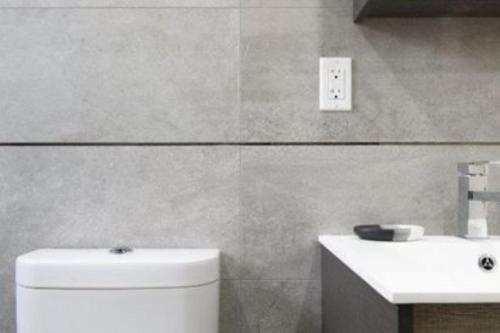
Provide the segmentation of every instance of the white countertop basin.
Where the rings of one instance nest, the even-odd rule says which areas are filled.
[[[449,236],[428,236],[419,241],[409,242],[382,242],[362,240],[354,236],[323,235],[319,237],[319,242],[386,299],[390,302],[396,304],[421,303],[500,303],[500,261],[493,270],[488,272],[480,269],[478,262],[481,255],[488,254],[496,259],[500,260],[500,238],[494,237],[484,240],[470,240]]]

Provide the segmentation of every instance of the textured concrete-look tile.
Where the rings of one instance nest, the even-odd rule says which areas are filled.
[[[239,136],[239,67],[239,11],[234,9],[0,9],[0,73],[0,141],[237,141]]]
[[[498,86],[500,43],[493,42],[500,28],[500,21],[493,19],[459,19],[460,24],[448,19],[379,19],[356,25],[352,22],[351,7],[341,8],[242,8],[242,107],[241,122],[242,140],[259,141],[462,141],[500,140],[500,133],[496,129],[500,116],[495,110],[500,101]],[[354,112],[320,112],[318,104],[318,62],[321,57],[353,56]],[[476,34],[480,42],[474,41]]]
[[[285,281],[273,280],[245,280],[241,282],[241,299],[243,314],[243,320],[241,330],[242,333],[289,333],[296,332],[319,333],[321,329],[320,281],[314,280],[301,280],[297,281],[289,280]]]
[[[120,7],[120,8],[127,7],[137,8],[152,7],[233,7],[241,5],[239,0],[0,0],[0,8],[16,8],[39,7],[57,8],[61,7],[66,8],[93,7],[105,7],[109,8]]]
[[[0,332],[13,333],[14,261],[16,256],[37,248],[48,247],[111,247],[118,244],[125,244],[135,247],[217,247],[223,251],[222,276],[234,278],[239,276],[239,261],[241,244],[239,224],[238,173],[239,160],[237,148],[149,147],[91,147],[29,148],[0,148],[0,232],[3,236],[0,245],[0,309]]]
[[[240,331],[242,316],[241,291],[241,282],[238,280],[223,280],[221,283],[220,324],[219,333],[239,333]]]
[[[428,234],[455,234],[457,209],[457,178],[456,163],[463,161],[498,159],[500,155],[500,146],[491,147],[469,146],[329,146],[301,147],[248,147],[243,149],[241,159],[241,211],[243,244],[242,279],[319,279],[319,254],[317,240],[318,235],[324,233],[352,233],[352,227],[357,224],[386,223],[418,224],[424,226]],[[489,224],[493,231],[499,230],[500,218],[496,213]]]

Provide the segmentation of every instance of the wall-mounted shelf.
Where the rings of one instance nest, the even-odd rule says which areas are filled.
[[[365,18],[372,17],[496,17],[500,16],[500,0],[354,0],[354,21],[359,22]]]

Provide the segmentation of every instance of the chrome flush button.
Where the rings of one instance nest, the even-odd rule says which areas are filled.
[[[496,264],[496,260],[493,256],[486,254],[484,254],[480,256],[478,263],[479,267],[484,271],[490,272],[495,268]]]
[[[124,254],[128,253],[133,251],[133,249],[129,247],[115,247],[109,250],[113,254],[121,255]]]

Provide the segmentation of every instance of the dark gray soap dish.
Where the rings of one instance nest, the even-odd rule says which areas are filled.
[[[354,227],[354,232],[359,238],[367,240],[380,241],[413,241],[418,240],[422,238],[424,234],[424,227],[415,225],[386,224],[373,224],[369,225],[358,225]]]

